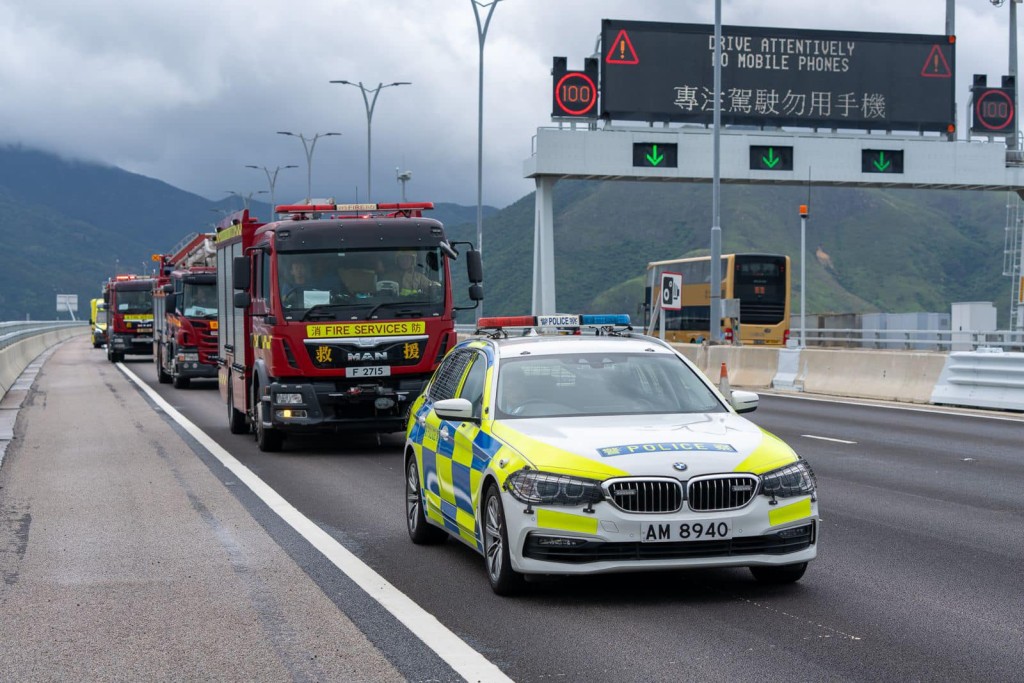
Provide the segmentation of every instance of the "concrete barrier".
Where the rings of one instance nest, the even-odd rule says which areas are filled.
[[[700,367],[703,372],[717,385],[720,378],[722,362],[726,364],[730,385],[751,388],[769,388],[777,370],[778,349],[760,346],[708,346],[693,344],[672,344],[675,348]]]
[[[87,325],[78,325],[55,328],[32,336],[21,339],[0,350],[0,398],[6,393],[29,364],[41,353],[50,347],[74,336],[87,334],[91,331]]]
[[[802,379],[803,392],[927,404],[945,363],[945,354],[921,352],[896,352],[861,350],[802,349],[798,377]]]

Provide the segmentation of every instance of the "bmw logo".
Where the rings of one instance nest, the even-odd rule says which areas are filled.
[[[681,462],[677,462],[673,464],[673,469],[681,472],[687,470],[688,467],[686,463]]]

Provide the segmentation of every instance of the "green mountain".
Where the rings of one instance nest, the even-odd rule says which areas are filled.
[[[1006,197],[1004,193],[816,188],[808,188],[724,184],[721,191],[723,251],[784,253],[793,257],[794,299],[799,285],[800,204],[811,204],[807,228],[807,309],[811,313],[947,311],[954,301],[992,301],[998,309],[1000,327],[1007,324],[1010,281],[1002,275]],[[0,225],[5,247],[0,258],[0,320],[54,318],[56,293],[78,294],[80,317],[105,278],[116,272],[137,272],[151,267],[150,254],[166,251],[190,232],[208,230],[224,211],[238,208],[237,197],[216,202],[114,167],[64,160],[46,153],[16,147],[0,149]],[[635,314],[642,299],[647,262],[708,252],[711,222],[711,185],[628,182],[560,181],[555,187],[555,254],[558,310],[573,312],[623,311]],[[527,313],[531,304],[535,196],[531,194],[499,211],[486,206],[484,224],[485,312],[489,314]],[[451,239],[476,241],[476,208],[438,202],[430,216],[447,224]],[[461,265],[455,269],[458,296],[465,301],[465,274]],[[269,214],[268,205],[253,201],[250,208],[261,217]]]
[[[41,151],[18,147],[0,148],[0,230],[5,244],[0,256],[0,320],[67,318],[67,312],[56,313],[56,294],[78,294],[78,317],[87,317],[89,300],[100,295],[102,282],[115,273],[151,272],[151,254],[167,252],[188,233],[211,230],[224,214],[240,207],[237,197],[212,201],[159,181],[109,166],[64,159]],[[432,217],[456,223],[476,220],[476,208],[438,202]],[[249,208],[260,217],[269,216],[269,205],[253,201]],[[485,205],[484,216],[492,215],[498,210]]]
[[[1008,323],[1010,280],[1002,275],[1006,208],[1006,193],[836,188],[810,188],[790,187],[723,184],[721,202],[723,253],[762,251],[792,256],[795,313],[800,275],[800,203],[811,205],[806,227],[808,313],[949,311],[951,302],[990,301],[996,305],[1001,326]],[[560,181],[555,187],[555,254],[558,309],[563,311],[636,313],[643,294],[647,262],[709,253],[712,204],[711,185],[622,182]],[[534,196],[529,195],[485,221],[485,311],[489,314],[528,313],[531,297]]]

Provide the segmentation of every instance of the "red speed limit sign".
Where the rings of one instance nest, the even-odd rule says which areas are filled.
[[[596,86],[597,76],[597,60],[591,58],[585,59],[585,69],[581,71],[571,71],[567,69],[567,60],[563,57],[555,57],[552,70],[553,82],[553,97],[552,118],[572,117],[577,118],[587,117],[592,118],[596,116],[598,91]]]

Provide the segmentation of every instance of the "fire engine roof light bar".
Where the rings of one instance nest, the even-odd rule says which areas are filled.
[[[279,205],[274,208],[277,213],[309,213],[330,211],[337,212],[396,211],[423,210],[431,210],[435,208],[433,202],[414,202],[412,203],[361,203],[339,204],[315,204]]]

